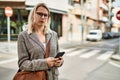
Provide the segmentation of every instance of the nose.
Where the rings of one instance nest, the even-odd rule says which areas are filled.
[[[45,18],[45,15],[41,15],[41,18]]]

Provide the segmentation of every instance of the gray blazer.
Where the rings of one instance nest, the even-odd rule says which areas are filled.
[[[38,40],[37,36],[34,32],[30,34],[27,33],[27,31],[24,31],[20,33],[18,37],[18,59],[19,57],[18,62],[19,67],[21,70],[32,71],[43,70],[47,70],[49,80],[58,80],[58,74],[59,76],[58,68],[56,67],[49,68],[47,64],[45,58],[44,60],[45,55],[45,51],[46,52],[44,47],[42,43]],[[50,57],[54,57],[59,50],[58,43],[57,33],[53,31],[51,32],[46,34],[46,42],[47,44],[50,38]]]

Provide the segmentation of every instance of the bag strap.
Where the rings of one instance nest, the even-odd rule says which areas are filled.
[[[50,39],[46,47],[46,51],[45,58],[49,57],[50,53]]]

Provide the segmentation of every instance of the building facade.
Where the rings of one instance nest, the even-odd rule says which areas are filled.
[[[22,26],[24,22],[27,22],[28,11],[25,10],[25,0],[0,0],[0,18],[1,16],[0,21],[0,40],[5,41],[3,40],[7,40],[7,17],[5,15],[4,10],[5,12],[5,7],[10,6],[13,10],[13,14],[10,18],[10,35],[11,33],[10,37],[11,35],[11,40],[17,40],[17,37],[20,31],[21,33],[22,29]]]
[[[17,36],[22,30],[23,32],[23,25],[26,24],[27,24],[29,12],[34,6],[36,4],[39,2],[43,2],[44,3],[49,7],[51,14],[51,29],[57,32],[58,34],[59,40],[63,40],[60,42],[78,41],[80,42],[86,39],[86,34],[92,29],[99,29],[103,32],[110,31],[107,29],[110,29],[114,26],[110,25],[113,22],[109,23],[111,19],[111,15],[112,7],[109,8],[110,2],[107,1],[109,0],[56,0],[33,0],[0,0],[0,36],[0,40],[7,40],[7,18],[4,13],[4,8],[7,6],[9,6],[13,8],[13,15],[14,16],[10,17],[10,23],[11,40],[17,40]],[[112,4],[112,2],[115,0],[110,0]]]
[[[66,21],[67,16],[68,18],[67,14],[69,10],[68,0],[67,2],[67,0],[63,1],[65,0],[57,0],[59,1],[53,0],[33,0],[35,1],[31,0],[0,0],[0,18],[1,16],[0,21],[0,40],[7,40],[7,18],[4,13],[4,10],[6,6],[8,6],[12,7],[13,11],[13,14],[11,18],[10,16],[10,28],[11,40],[17,40],[17,36],[22,30],[23,32],[23,25],[26,24],[27,24],[28,18],[29,13],[30,11],[34,6],[36,4],[40,2],[44,3],[49,7],[51,14],[51,29],[57,32],[58,34],[58,36],[59,38],[63,36],[63,30],[64,32],[63,27],[64,27],[67,25],[63,23],[67,22]]]

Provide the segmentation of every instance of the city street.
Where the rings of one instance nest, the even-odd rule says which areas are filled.
[[[74,46],[72,43],[74,42],[64,44],[60,44],[61,51],[66,51],[66,53],[63,58],[64,58],[64,62],[63,66],[59,68],[60,72],[59,80],[84,80],[84,79],[88,73],[92,71],[102,65],[109,60],[109,59],[114,52],[113,51],[117,44],[118,46],[118,39],[113,39],[109,40],[103,40],[99,42],[88,42],[84,44],[78,44],[74,43]],[[17,71],[18,70],[17,63],[17,54],[15,44],[16,46],[16,42],[12,42],[11,46],[10,48],[11,52],[15,52],[13,53],[7,53],[6,54],[7,50],[4,53],[0,53],[0,76],[1,80],[12,80],[12,78]],[[0,45],[1,48],[5,49],[6,48],[1,46],[3,45]],[[0,43],[1,44],[3,44],[7,46],[5,43]],[[2,50],[0,51],[1,52],[2,52]],[[102,75],[101,73],[100,75]]]
[[[47,40],[51,37],[48,34],[52,35],[50,47],[51,53],[50,55],[54,55],[58,48],[57,42],[59,43],[60,51],[61,52],[65,51],[65,54],[63,56],[64,61],[63,65],[59,68],[59,80],[120,80],[120,75],[119,77],[120,71],[120,0],[59,0],[55,1],[51,0],[34,0],[36,1],[30,0],[0,0],[0,80],[13,80],[14,75],[18,72],[18,51],[20,52],[19,56],[21,60],[20,64],[22,63],[22,59],[26,59],[28,55],[30,54],[30,60],[34,60],[34,59],[46,57],[47,53],[45,56],[37,53],[45,53],[44,47],[46,49],[46,53],[49,52],[49,45],[47,45]],[[47,62],[49,66],[55,65],[55,66],[59,65],[52,62],[53,59],[49,58]],[[36,66],[31,68],[32,65],[28,65],[29,68],[25,68],[25,70],[29,69],[34,70],[44,69],[41,67],[36,68]],[[25,36],[19,34],[24,31],[28,31]],[[20,41],[19,51],[17,45],[17,41]],[[51,72],[57,74],[58,72],[52,70]],[[26,60],[25,65],[30,64]],[[31,62],[35,64],[37,60]],[[24,52],[28,52],[29,54],[26,55]],[[44,66],[41,61],[40,67],[42,65]],[[25,44],[21,44],[25,40]],[[39,44],[39,41],[43,43]],[[40,48],[39,45],[43,45]],[[53,77],[48,77],[51,79]]]

